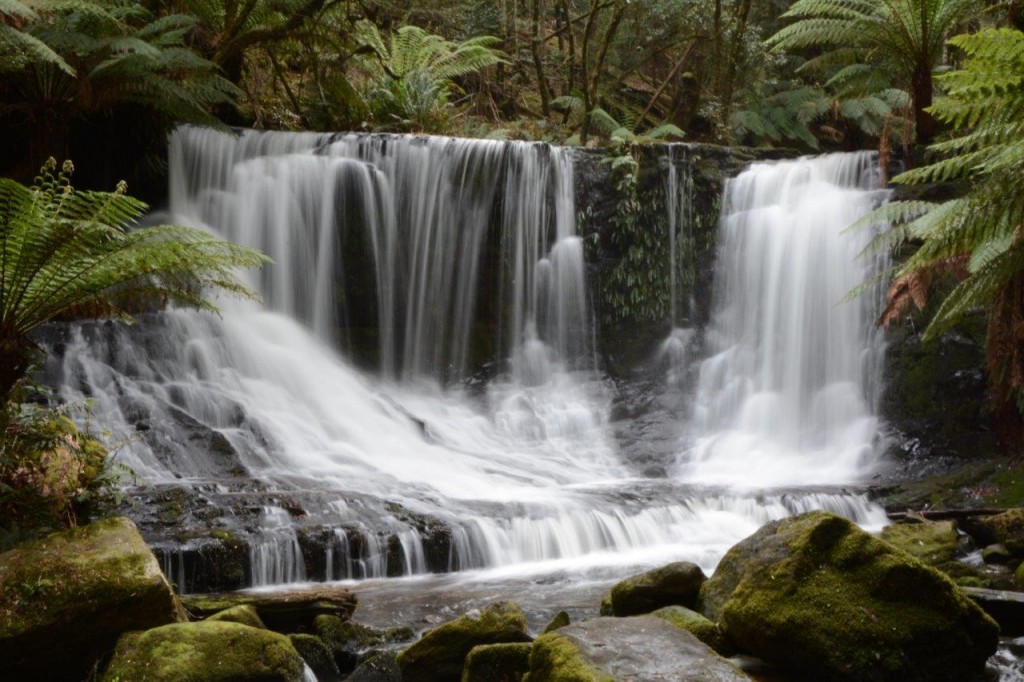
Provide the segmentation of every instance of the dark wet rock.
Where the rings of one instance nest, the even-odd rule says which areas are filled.
[[[910,682],[962,681],[980,673],[998,643],[998,626],[945,576],[906,553],[862,531],[848,520],[821,511],[769,523],[730,549],[701,593],[704,614],[718,619],[737,648],[816,679],[845,679]]]
[[[1001,635],[1005,637],[1019,637],[1024,635],[1024,593],[1013,591],[999,590],[971,587],[963,587],[964,592],[999,624]]]
[[[205,620],[213,622],[233,622],[258,628],[266,629],[266,626],[260,618],[256,609],[253,605],[248,604],[234,606],[216,613]]]
[[[341,673],[330,650],[324,642],[317,636],[303,633],[293,633],[288,636],[296,650],[310,668],[316,674],[318,682],[330,682],[340,679]]]
[[[925,563],[934,566],[951,562],[957,557],[960,547],[959,538],[954,521],[928,521],[920,519],[910,522],[893,524],[883,528],[880,534],[881,539],[892,544],[914,556]]]
[[[749,677],[691,634],[659,618],[642,616],[619,618],[600,618],[584,621],[541,636],[534,643],[530,657],[529,682],[612,682],[632,680],[671,680],[675,682],[749,682]]]
[[[403,676],[398,662],[396,652],[386,651],[374,655],[359,665],[350,676],[346,678],[346,682],[409,682]]]
[[[701,587],[707,578],[699,566],[690,562],[677,562],[625,579],[612,587],[610,597],[612,615],[621,617],[647,613],[666,606],[677,605],[691,608],[696,605]]]
[[[532,646],[530,643],[508,643],[476,646],[470,651],[465,662],[461,682],[520,682],[529,669],[529,659]]]
[[[205,618],[229,608],[240,605],[251,605],[268,628],[280,632],[309,632],[313,630],[315,617],[323,615],[334,616],[346,621],[350,617],[356,606],[356,596],[346,588],[321,586],[315,588],[269,593],[238,593],[203,595],[187,595],[181,598],[185,607],[195,618]]]
[[[565,611],[559,611],[545,627],[542,631],[542,635],[557,630],[570,624],[571,620],[569,614]]]
[[[999,543],[985,546],[982,551],[982,559],[987,564],[1006,564],[1013,560],[1013,555],[1005,545]]]
[[[236,623],[206,621],[197,623],[179,623],[124,635],[118,643],[113,657],[102,678],[103,682],[124,682],[130,680],[153,682],[179,682],[183,680],[202,680],[206,682],[231,682],[242,680],[249,682],[302,682],[304,669],[303,660],[287,637],[281,634]]]
[[[323,615],[315,618],[315,631],[331,652],[340,670],[346,672],[353,670],[366,655],[382,648],[412,640],[415,636],[415,631],[408,627],[399,627],[384,629],[378,629],[350,621],[346,621],[335,616]]]
[[[8,679],[41,680],[82,680],[98,659],[108,653],[124,632],[149,628],[185,620],[185,615],[154,557],[131,521],[119,516],[46,537],[0,555],[0,666]]]
[[[999,514],[988,516],[982,516],[965,519],[962,523],[964,530],[973,537],[978,546],[984,547],[995,544],[1002,544],[1014,557],[1024,557],[1024,509],[1011,509]]]
[[[520,608],[512,602],[500,602],[481,610],[474,610],[425,633],[421,639],[402,651],[398,656],[403,678],[420,682],[459,682],[466,657],[475,646],[491,644],[530,642],[525,616]]]
[[[650,616],[665,620],[673,625],[689,632],[720,654],[730,656],[732,652],[718,624],[710,620],[701,614],[681,606],[667,606],[652,612]]]

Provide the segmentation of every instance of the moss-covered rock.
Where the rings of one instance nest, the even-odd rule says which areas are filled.
[[[238,605],[219,612],[206,619],[207,621],[220,622],[234,622],[252,627],[266,629],[265,625],[252,605]]]
[[[1006,510],[999,514],[988,516],[981,516],[964,519],[963,527],[974,539],[978,546],[983,547],[994,544],[1003,544],[1016,558],[1024,557],[1024,508]]]
[[[402,651],[397,658],[404,679],[420,682],[460,682],[466,656],[474,647],[489,644],[530,642],[525,616],[519,606],[510,602],[500,602],[481,610],[475,610],[425,633],[421,639]]]
[[[186,620],[172,589],[133,523],[124,517],[116,517],[58,533],[0,555],[0,660],[4,673],[12,679],[39,680],[81,680],[98,659],[112,649],[122,633]]]
[[[407,678],[403,678],[397,659],[397,654],[393,651],[383,651],[369,657],[358,666],[346,680],[346,682],[409,682]]]
[[[959,547],[959,540],[954,521],[941,521],[935,522],[920,520],[914,522],[893,524],[883,528],[880,534],[881,539],[894,545],[929,565],[936,566],[955,560]]]
[[[669,606],[653,611],[648,615],[665,620],[673,625],[691,633],[701,641],[722,655],[729,655],[733,653],[727,644],[719,625],[701,614],[681,606]]]
[[[610,594],[603,597],[600,603],[599,610],[599,616],[613,616],[614,614],[611,598]]]
[[[948,578],[904,552],[864,532],[847,520],[822,511],[770,523],[728,551],[704,593],[705,605],[728,594],[718,611],[727,635],[742,650],[817,679],[849,679],[879,681],[962,681],[980,673],[998,643],[999,627]]]
[[[203,619],[237,605],[251,605],[269,629],[282,633],[299,632],[308,632],[314,629],[314,621],[317,616],[328,615],[347,620],[356,608],[357,598],[349,589],[341,587],[319,586],[313,589],[304,588],[286,592],[260,593],[237,593],[189,595],[182,597],[183,604],[193,617]]]
[[[384,629],[374,628],[351,621],[346,621],[334,616],[320,615],[314,621],[316,632],[331,652],[341,672],[351,672],[367,653],[394,644],[410,641],[415,637],[415,631],[409,627],[400,627]]]
[[[688,632],[657,618],[642,616],[618,618],[605,617],[584,621],[541,636],[535,641],[530,653],[528,682],[615,682],[619,680],[671,680],[675,682],[749,682],[750,678]]]
[[[1000,543],[996,543],[983,548],[982,553],[982,558],[985,564],[1006,564],[1011,562],[1013,558],[1012,554],[1006,546]]]
[[[557,630],[570,624],[571,622],[569,614],[565,611],[559,611],[546,626],[542,631],[542,635]]]
[[[621,617],[648,613],[662,607],[676,605],[692,608],[696,605],[701,586],[707,579],[700,567],[690,562],[677,562],[625,579],[612,587],[610,597],[612,615]]]
[[[530,643],[508,643],[504,644],[481,645],[473,648],[467,656],[462,673],[462,682],[520,682],[529,669]]]
[[[318,636],[300,633],[293,633],[288,636],[296,650],[316,675],[320,682],[339,679],[341,674],[332,654],[326,644]]]
[[[285,635],[236,623],[205,621],[167,625],[145,631],[124,635],[118,643],[111,661],[102,678],[103,682],[143,681],[148,682],[235,682],[243,679],[249,682],[302,682],[304,669],[303,660]]]

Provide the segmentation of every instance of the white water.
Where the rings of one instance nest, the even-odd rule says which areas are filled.
[[[727,184],[718,250],[714,316],[708,335],[712,356],[701,365],[694,424],[695,444],[678,472],[689,482],[752,488],[792,484],[843,484],[865,479],[879,463],[879,424],[874,412],[884,349],[881,332],[874,327],[878,297],[870,294],[843,304],[845,295],[870,277],[881,264],[858,256],[871,238],[870,230],[843,232],[886,197],[884,191],[872,191],[877,185],[874,155],[867,152],[755,165]]]
[[[186,128],[171,138],[171,210],[176,218],[266,251],[276,262],[253,279],[267,305],[224,302],[222,318],[190,311],[167,311],[131,329],[108,325],[71,327],[61,369],[64,396],[95,400],[94,418],[127,444],[117,456],[149,483],[189,485],[214,499],[256,491],[316,494],[301,497],[304,517],[333,529],[325,558],[327,578],[371,578],[400,573],[504,567],[510,574],[600,566],[637,566],[687,558],[711,570],[728,547],[769,520],[812,509],[827,508],[870,526],[885,518],[860,495],[800,489],[809,483],[841,484],[867,468],[863,454],[876,429],[860,384],[840,372],[827,418],[847,405],[851,461],[813,468],[811,447],[796,450],[810,476],[790,462],[785,433],[773,452],[786,474],[764,479],[758,487],[785,486],[790,491],[742,492],[688,487],[692,481],[749,485],[753,469],[735,477],[738,447],[716,448],[707,435],[677,481],[639,479],[619,457],[608,422],[612,391],[594,367],[594,340],[581,239],[575,232],[572,155],[546,145],[411,137],[246,133],[239,136]],[[257,529],[249,539],[252,585],[305,580],[295,520],[283,509],[262,502]],[[729,409],[747,404],[702,385],[704,433],[734,444],[751,434],[745,420],[732,425]],[[446,567],[428,566],[422,530],[405,511],[439,521],[451,534]],[[498,372],[485,385],[459,382],[471,372],[473,340],[482,327],[498,330],[489,341]],[[341,353],[367,325],[377,329],[379,374],[359,370]],[[751,383],[763,369],[725,348],[717,360],[724,385]],[[763,194],[762,168],[735,184]],[[849,346],[873,353],[853,324]],[[814,345],[792,351],[818,363]],[[763,302],[742,303],[755,315]],[[807,410],[786,417],[813,418]],[[845,209],[832,226],[854,213]]]

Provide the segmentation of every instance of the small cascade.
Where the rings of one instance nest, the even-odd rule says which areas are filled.
[[[873,325],[880,296],[868,294],[843,304],[846,295],[884,265],[860,255],[872,236],[869,229],[851,233],[845,230],[883,200],[887,193],[877,189],[876,156],[866,152],[757,164],[727,184],[721,222],[713,318],[707,337],[713,355],[701,365],[694,426],[695,444],[679,473],[687,482],[760,487],[776,485],[854,482],[872,471],[878,451],[878,422],[873,412],[880,386],[880,364],[884,349],[881,333]]]
[[[693,259],[697,251],[694,233],[694,213],[692,165],[689,155],[689,146],[682,144],[668,145],[668,154],[663,158],[665,207],[668,228],[670,313],[671,331],[660,347],[659,354],[661,361],[667,368],[669,385],[680,385],[685,378],[691,362],[696,334],[695,323],[696,303],[693,296],[696,265]]]
[[[306,577],[305,565],[302,551],[288,512],[282,509],[273,507],[264,507],[262,512],[259,535],[252,540],[250,547],[250,563],[251,585],[261,586],[304,581]]]

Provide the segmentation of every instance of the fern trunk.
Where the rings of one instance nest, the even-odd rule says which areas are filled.
[[[938,122],[926,109],[932,106],[933,98],[933,85],[932,68],[930,64],[918,65],[912,76],[912,104],[914,111],[915,122],[918,143],[925,144],[930,144],[938,131]]]
[[[0,339],[0,408],[7,405],[12,398],[18,385],[27,373],[31,363],[34,347],[27,339],[15,337]]]
[[[1024,417],[1021,412],[1020,404],[1024,383],[1024,275],[1018,274],[996,296],[989,317],[987,335],[987,361],[992,389],[997,433],[1006,451],[1016,454],[1024,452]]]

